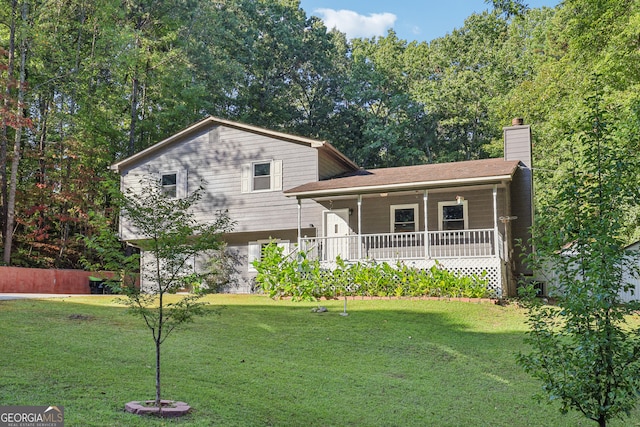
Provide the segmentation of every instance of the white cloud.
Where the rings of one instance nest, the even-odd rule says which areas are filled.
[[[348,39],[360,37],[368,38],[376,36],[385,36],[388,29],[393,26],[397,18],[396,14],[388,13],[374,13],[367,16],[361,15],[354,11],[348,10],[338,10],[322,8],[314,10],[314,13],[321,18],[328,29],[336,28],[340,31],[346,34]]]

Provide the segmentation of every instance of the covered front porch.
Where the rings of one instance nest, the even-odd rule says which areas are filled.
[[[298,204],[298,248],[330,268],[338,257],[347,262],[386,262],[394,265],[398,262],[418,268],[429,268],[437,262],[445,268],[465,275],[486,274],[492,288],[498,296],[510,292],[508,284],[511,271],[511,255],[512,249],[511,222],[518,218],[511,214],[511,182],[520,162],[501,159],[486,160],[361,171],[355,175],[312,183],[285,191],[287,195],[296,197]],[[311,224],[302,221],[310,217],[304,214],[303,207],[307,209],[319,209],[322,215],[321,224],[314,226],[315,235],[305,235]]]
[[[504,201],[499,201],[499,196],[505,194],[505,185],[491,184],[442,189],[390,192],[381,197],[378,193],[315,199],[324,206],[322,226],[318,228],[315,236],[304,235],[302,220],[302,199],[298,199],[298,248],[306,253],[309,258],[318,260],[328,268],[334,266],[338,257],[347,262],[386,262],[393,265],[399,262],[416,268],[429,269],[437,262],[440,266],[464,275],[486,275],[490,287],[496,295],[501,296],[506,282],[509,243],[505,240],[508,218],[501,214],[505,207]],[[477,209],[473,217],[470,212],[469,203],[484,207]],[[382,227],[388,227],[389,232],[379,232]],[[419,196],[423,203],[414,203]]]

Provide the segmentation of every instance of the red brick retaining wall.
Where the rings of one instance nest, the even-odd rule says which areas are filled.
[[[40,293],[63,294],[90,294],[89,276],[102,277],[109,273],[99,273],[80,270],[68,270],[42,269],[15,267],[0,267],[0,293]]]

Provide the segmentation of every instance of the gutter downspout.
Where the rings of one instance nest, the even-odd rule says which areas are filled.
[[[362,244],[363,246],[362,237],[362,223],[361,219],[362,209],[361,210],[362,204],[362,195],[360,194],[359,193],[357,202],[358,216],[358,259],[362,261]]]
[[[495,183],[493,186],[493,202],[494,224],[494,257],[499,257],[499,252],[498,248],[499,242],[498,224],[497,207],[497,186]]]
[[[428,227],[428,210],[427,206],[428,200],[428,190],[425,189],[423,194],[424,226],[424,236],[425,258],[428,259],[430,258],[429,238]]]
[[[299,197],[297,200],[297,238],[298,252],[302,251],[301,250],[301,235],[302,231],[301,222],[301,214],[302,204],[301,206],[302,201]]]

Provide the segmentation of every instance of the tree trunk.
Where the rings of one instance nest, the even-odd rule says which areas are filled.
[[[7,202],[6,229],[5,234],[3,260],[6,265],[10,265],[15,214],[15,203],[17,187],[18,169],[20,158],[20,147],[23,122],[25,81],[26,52],[27,48],[26,36],[21,38],[20,53],[20,73],[18,89],[18,100],[16,108],[16,117],[17,121],[16,126],[14,142],[14,149],[11,167],[11,177]],[[27,19],[27,4],[25,1],[22,6],[22,15],[23,23]]]
[[[156,348],[156,387],[155,406],[158,407],[159,414],[163,413],[162,412],[161,397],[161,342],[160,336],[155,340]]]
[[[135,153],[135,131],[137,119],[138,111],[137,113],[138,93],[138,80],[135,75],[132,80],[132,84],[131,107],[130,105],[131,110],[129,134],[128,151],[127,155],[130,156]]]
[[[4,241],[6,228],[8,188],[7,173],[7,158],[8,136],[8,128],[7,117],[4,113],[2,117],[0,137],[0,227],[0,233]],[[10,25],[7,74],[6,84],[3,103],[5,112],[10,110],[11,89],[14,71],[15,45],[15,33],[17,5],[17,0],[12,0]]]
[[[156,347],[156,394],[155,403],[158,410],[159,415],[163,414],[162,413],[161,396],[161,349],[163,329],[163,293],[160,288],[159,297],[158,329],[155,341]]]
[[[47,171],[46,160],[46,138],[50,106],[50,102],[45,97],[41,97],[39,104],[40,114],[40,134],[38,138],[39,143],[38,148],[38,153],[39,173],[36,179],[39,184],[46,184]]]

